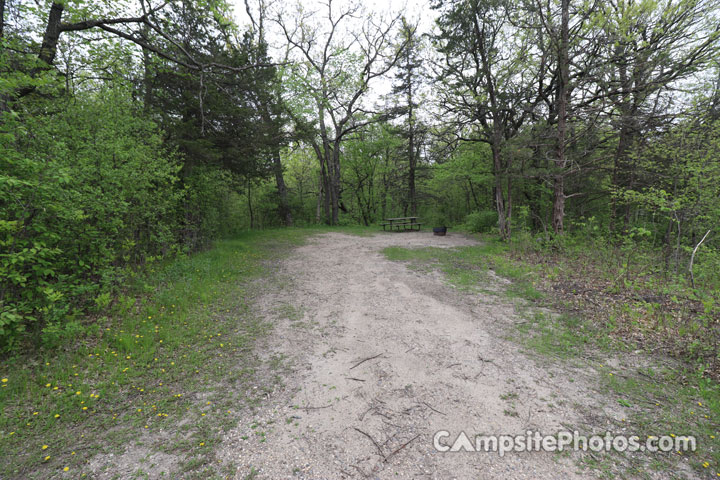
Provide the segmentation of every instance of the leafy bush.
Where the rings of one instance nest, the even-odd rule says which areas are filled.
[[[178,208],[187,192],[181,188],[178,180],[179,162],[177,156],[163,148],[160,133],[154,124],[138,114],[129,95],[122,91],[109,90],[69,101],[51,115],[39,107],[33,114],[27,110],[3,112],[0,134],[0,287],[0,350],[14,349],[26,334],[54,345],[62,336],[78,334],[78,321],[85,307],[108,303],[102,294],[123,278],[129,267],[168,253],[177,246]]]
[[[465,219],[465,226],[470,232],[477,233],[481,233],[488,232],[497,227],[498,219],[498,215],[496,211],[490,210],[483,210],[481,211],[473,212],[467,215]]]
[[[210,240],[227,234],[232,227],[228,219],[232,217],[231,213],[233,204],[233,182],[230,173],[226,171],[208,167],[196,167],[190,172],[186,172],[183,179],[184,187],[184,194],[181,217],[181,238],[183,245],[192,250],[203,247]]]

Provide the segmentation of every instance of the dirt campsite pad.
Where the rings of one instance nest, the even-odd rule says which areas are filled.
[[[436,431],[449,431],[451,440],[461,432],[468,434],[523,435],[529,430],[552,435],[575,424],[590,410],[596,418],[622,419],[622,408],[606,407],[589,374],[560,362],[543,362],[523,352],[520,343],[510,338],[515,323],[523,321],[514,304],[502,295],[465,291],[452,287],[439,272],[411,269],[405,264],[388,260],[381,251],[390,246],[451,248],[472,245],[475,241],[456,233],[442,238],[423,232],[364,237],[333,233],[318,235],[296,250],[280,265],[273,285],[257,300],[258,313],[274,323],[274,332],[258,350],[263,357],[284,364],[281,386],[268,396],[267,402],[226,436],[219,457],[238,466],[236,478],[306,479],[367,478],[514,478],[595,478],[591,472],[577,467],[577,455],[540,452],[510,453],[501,458],[496,452],[437,452],[432,442]]]

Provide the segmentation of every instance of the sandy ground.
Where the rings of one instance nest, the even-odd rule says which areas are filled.
[[[282,264],[275,284],[258,301],[258,313],[275,323],[274,332],[260,350],[268,358],[284,358],[283,383],[265,403],[225,437],[220,457],[238,466],[236,478],[286,479],[397,478],[460,479],[593,478],[590,472],[579,470],[572,457],[540,452],[510,453],[501,458],[497,453],[476,452],[440,453],[433,448],[433,435],[442,429],[451,433],[451,440],[464,431],[471,437],[476,434],[524,434],[529,430],[553,434],[576,421],[588,408],[605,416],[622,416],[622,411],[603,411],[590,380],[567,365],[541,364],[522,352],[519,343],[507,338],[515,322],[523,321],[510,301],[499,295],[461,292],[446,283],[441,274],[411,270],[402,263],[388,261],[381,251],[387,246],[448,248],[473,244],[473,240],[457,234],[444,237],[409,232],[360,237],[333,233],[320,235],[292,253]]]

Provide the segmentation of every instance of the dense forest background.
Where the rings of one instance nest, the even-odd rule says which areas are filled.
[[[107,308],[114,296],[146,266],[203,248],[213,240],[245,229],[281,226],[374,224],[389,216],[418,215],[427,227],[446,225],[475,232],[493,232],[528,249],[578,248],[590,254],[603,250],[627,271],[640,253],[649,258],[645,272],[688,285],[704,307],[703,330],[715,332],[718,317],[720,186],[720,10],[717,0],[612,0],[608,2],[507,0],[434,0],[432,7],[437,20],[431,31],[421,31],[411,12],[381,15],[337,0],[296,5],[245,3],[248,26],[237,26],[229,3],[221,0],[113,2],[0,0],[0,344],[6,353],[30,345],[50,346],[87,328],[84,315]]]

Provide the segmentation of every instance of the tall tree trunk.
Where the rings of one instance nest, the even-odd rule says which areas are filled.
[[[318,112],[320,131],[320,135],[322,143],[321,147],[314,144],[314,148],[321,162],[321,169],[323,177],[325,221],[331,225],[337,224],[338,212],[338,197],[339,187],[335,185],[337,176],[335,172],[335,156],[340,154],[332,146],[339,147],[339,143],[336,139],[332,144],[331,142],[325,121],[325,106],[318,100]]]
[[[561,27],[558,57],[559,75],[556,99],[558,116],[557,141],[557,156],[555,160],[556,170],[553,181],[554,185],[552,222],[554,233],[563,233],[565,208],[564,180],[566,164],[566,153],[565,148],[569,74],[569,60],[568,56],[569,46],[569,0],[561,0]]]
[[[250,228],[253,229],[254,227],[254,215],[251,196],[251,181],[252,180],[248,179],[247,184],[247,202],[250,220]]]
[[[323,179],[321,174],[318,179],[318,192],[317,196],[316,215],[316,222],[319,223],[322,221],[322,215],[323,193]]]
[[[292,226],[293,223],[291,210],[289,205],[287,187],[283,175],[283,171],[279,146],[276,143],[272,148],[272,153],[273,169],[275,177],[278,194],[279,204],[279,215],[285,226]]]
[[[473,186],[471,178],[467,178],[470,193],[471,193],[473,201],[475,205],[475,209],[479,209],[480,208],[480,204],[479,202]]]
[[[407,92],[408,114],[408,159],[409,163],[408,180],[408,189],[410,209],[410,214],[414,217],[417,213],[416,195],[415,174],[416,168],[415,135],[415,130],[413,104],[412,75],[412,68],[408,67],[408,85]],[[410,64],[409,59],[407,64]]]
[[[387,198],[389,190],[389,183],[388,174],[390,159],[390,151],[388,147],[386,147],[383,157],[384,165],[382,176],[382,189],[381,212],[381,219],[385,219],[387,216]]]
[[[143,64],[143,103],[144,111],[146,114],[150,112],[152,97],[152,83],[151,60],[150,51],[146,48],[142,48]],[[149,28],[147,25],[143,25],[143,36],[147,37],[149,34]]]
[[[331,219],[331,195],[332,197],[330,182],[330,175],[328,171],[329,170],[326,159],[323,160],[321,165],[322,183],[323,205],[324,221],[330,225]]]
[[[311,143],[320,164],[320,187],[318,193],[318,207],[317,220],[321,222],[320,207],[321,203],[324,214],[324,221],[329,224],[330,220],[330,191],[329,168],[327,156],[327,143],[323,137],[321,146],[314,139]],[[321,127],[323,125],[321,121]]]
[[[509,172],[510,165],[508,162],[507,187],[507,192],[505,206],[506,231],[507,239],[511,239],[512,229],[512,178]]]
[[[52,2],[40,50],[37,57],[41,61],[41,65],[32,71],[33,75],[51,67],[57,52],[57,46],[61,32],[60,26],[64,7],[62,3]],[[35,86],[23,86],[16,91],[17,97],[23,97],[35,91]]]
[[[495,182],[494,188],[495,198],[495,204],[498,215],[498,224],[500,236],[504,240],[508,240],[510,236],[509,220],[506,216],[506,210],[503,190],[502,173],[503,173],[500,147],[499,143],[500,139],[496,138],[491,145],[491,149],[493,158],[493,167]]]
[[[4,38],[5,10],[6,1],[4,0],[0,0],[0,39]]]
[[[337,225],[339,221],[340,190],[341,181],[340,166],[340,141],[336,140],[333,145],[331,158],[332,164],[332,205],[332,216],[331,225]]]
[[[629,187],[628,175],[629,165],[628,158],[631,146],[635,140],[635,132],[631,124],[632,120],[633,112],[627,105],[621,105],[619,109],[621,117],[620,121],[621,125],[614,157],[613,162],[612,185],[616,191],[623,187]],[[619,208],[617,195],[613,194],[611,201],[611,208],[609,229],[612,234],[618,229]]]
[[[61,32],[60,27],[62,15],[65,6],[61,3],[53,2],[49,14],[45,32],[43,38],[38,58],[49,66],[53,63],[57,50],[57,45]]]

